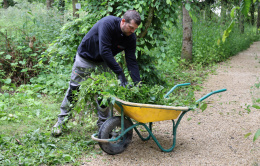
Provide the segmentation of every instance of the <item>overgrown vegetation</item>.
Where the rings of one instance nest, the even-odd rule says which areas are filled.
[[[249,47],[251,43],[259,39],[253,26],[245,23],[245,33],[241,34],[238,25],[236,24],[224,43],[219,41],[229,24],[223,24],[223,19],[215,15],[211,20],[205,19],[203,11],[196,16],[198,21],[193,23],[193,63],[187,64],[180,58],[182,41],[181,14],[177,3],[169,7],[167,3],[151,4],[144,1],[132,1],[128,3],[124,1],[112,1],[108,3],[99,4],[99,1],[84,1],[91,4],[87,7],[83,5],[81,13],[84,17],[69,21],[71,13],[60,13],[55,7],[47,11],[44,4],[23,2],[7,9],[0,9],[0,98],[0,164],[7,165],[53,165],[74,162],[77,166],[77,158],[93,149],[93,144],[88,133],[93,133],[96,129],[95,124],[96,118],[95,113],[90,111],[86,102],[92,102],[95,95],[104,95],[104,105],[111,94],[125,100],[136,102],[172,105],[179,105],[192,106],[194,102],[193,90],[200,90],[200,85],[209,73],[214,71],[214,64],[223,61]],[[147,36],[138,40],[137,56],[140,63],[143,83],[142,87],[121,88],[113,75],[92,75],[93,79],[89,79],[82,83],[81,92],[78,105],[75,109],[73,119],[69,123],[63,136],[58,138],[51,137],[51,127],[55,124],[60,104],[68,84],[73,60],[78,46],[82,38],[97,20],[108,14],[113,14],[120,16],[126,9],[134,7],[141,13],[142,19],[148,18],[149,10],[149,5],[158,10],[151,31],[147,31]],[[185,88],[181,88],[174,92],[166,102],[162,96],[176,84],[190,82],[192,86]],[[115,58],[124,67],[123,53]],[[136,34],[140,35],[145,28],[144,22]],[[170,10],[174,10],[174,15],[170,15]],[[130,76],[124,70],[130,82]]]
[[[42,52],[46,50],[50,42],[54,40],[59,34],[59,30],[63,23],[63,18],[56,9],[50,10],[47,12],[43,4],[32,4],[25,1],[16,5],[5,10],[1,10],[0,31],[0,56],[1,54],[0,60],[1,64],[0,69],[0,75],[2,76],[0,80],[0,84],[4,83],[7,84],[12,82],[16,85],[25,84],[29,82],[30,78],[34,77],[38,75],[42,69],[39,62],[44,62],[44,60],[41,56]]]
[[[156,85],[142,84],[140,83],[135,86],[133,82],[129,82],[126,88],[120,86],[118,80],[114,74],[108,73],[96,74],[92,73],[90,77],[85,81],[81,83],[80,91],[80,95],[78,98],[78,107],[76,108],[77,112],[81,111],[80,109],[86,107],[86,103],[89,103],[87,110],[91,110],[92,106],[97,104],[95,101],[97,96],[102,101],[101,104],[108,106],[110,100],[113,104],[115,97],[125,101],[131,101],[129,102],[152,104],[174,106],[186,106],[195,107],[195,101],[194,94],[191,88],[184,88],[171,94],[167,96],[167,99],[164,97],[170,89],[166,89],[171,86]]]

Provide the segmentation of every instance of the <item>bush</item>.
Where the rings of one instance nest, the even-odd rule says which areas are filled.
[[[193,65],[201,65],[205,67],[212,64],[223,61],[232,56],[236,55],[237,53],[246,49],[255,41],[259,40],[259,36],[257,36],[255,31],[255,27],[245,24],[245,33],[241,34],[239,29],[236,25],[224,43],[219,40],[222,36],[221,36],[226,27],[225,25],[221,25],[217,22],[213,22],[202,20],[193,23],[193,32],[192,36],[193,40]],[[155,48],[151,55],[157,58],[158,62],[156,67],[165,71],[171,72],[179,67],[181,53],[182,43],[182,29],[179,25],[178,27],[173,27],[170,29],[166,29],[166,35],[169,36],[166,41],[165,44],[160,47]],[[171,66],[169,68],[164,65]]]
[[[0,75],[4,76],[0,78],[0,83],[10,83],[9,79],[10,80],[17,85],[28,83],[29,79],[32,77],[37,76],[39,72],[42,68],[37,64],[40,60],[44,61],[41,56],[41,53],[46,50],[50,42],[59,34],[59,30],[63,23],[63,16],[62,18],[57,9],[46,10],[44,4],[32,4],[25,1],[21,3],[7,9],[0,9],[0,50],[0,70]]]

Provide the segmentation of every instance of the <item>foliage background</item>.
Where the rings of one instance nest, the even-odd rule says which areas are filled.
[[[65,11],[59,11],[59,4],[56,0],[52,9],[46,10],[45,1],[25,1],[17,0],[18,4],[7,9],[0,9],[0,96],[0,164],[9,165],[16,165],[26,163],[30,165],[39,165],[44,164],[49,165],[62,164],[68,162],[74,162],[79,165],[76,160],[80,155],[89,153],[93,148],[94,142],[90,141],[90,136],[84,133],[93,133],[96,129],[95,124],[96,116],[82,106],[76,107],[75,116],[69,123],[64,135],[59,138],[50,137],[51,127],[55,124],[60,104],[68,85],[73,59],[81,39],[98,19],[109,14],[121,16],[124,11],[134,8],[140,12],[143,21],[136,33],[139,37],[138,42],[137,55],[140,65],[142,80],[150,86],[157,88],[156,92],[160,97],[175,84],[189,82],[193,85],[187,89],[181,89],[173,93],[184,98],[190,91],[190,98],[193,90],[199,90],[202,82],[210,72],[214,72],[214,65],[218,62],[224,61],[239,52],[249,47],[252,42],[259,40],[259,35],[256,34],[256,28],[245,21],[245,32],[241,34],[239,25],[235,24],[225,42],[219,41],[230,24],[231,17],[227,16],[218,17],[214,13],[210,19],[207,14],[207,9],[199,10],[195,7],[192,7],[194,17],[197,21],[193,23],[193,63],[187,65],[181,58],[182,36],[181,5],[180,1],[161,1],[135,0],[130,2],[125,0],[101,1],[81,1],[83,8],[79,11],[80,19],[72,18],[71,1],[67,0]],[[146,35],[141,36],[146,30],[147,19],[151,11],[150,9],[154,9],[154,17]],[[124,67],[123,53],[115,58]],[[136,93],[140,96],[140,91],[132,90],[132,94]],[[238,22],[237,14],[234,22]],[[129,80],[129,76],[126,69],[124,68]],[[190,104],[184,99],[184,104]],[[159,89],[162,85],[164,90]],[[35,41],[31,42],[35,36]]]

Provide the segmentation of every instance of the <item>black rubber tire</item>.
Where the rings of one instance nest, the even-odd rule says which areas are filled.
[[[123,136],[116,142],[110,142],[106,143],[102,142],[99,142],[99,145],[103,151],[111,155],[113,155],[118,154],[123,152],[131,142],[133,134],[133,130],[131,130],[128,132]],[[120,133],[121,135],[121,117],[119,116],[115,116],[105,121],[101,127],[99,131],[98,138],[103,139],[107,139],[116,138]],[[124,122],[124,128],[126,129],[131,126],[131,124],[129,120],[125,119]]]

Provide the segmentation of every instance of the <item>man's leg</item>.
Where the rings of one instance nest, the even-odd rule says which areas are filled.
[[[71,79],[69,84],[69,88],[68,88],[60,108],[61,113],[58,116],[58,121],[53,127],[53,128],[52,132],[54,136],[58,136],[61,135],[62,131],[62,125],[63,125],[65,121],[63,120],[69,115],[71,110],[76,102],[75,97],[76,97],[75,93],[79,91],[79,87],[80,85],[79,83],[85,79],[87,75],[89,75],[91,72],[97,66],[94,64],[90,63],[86,61],[77,54],[72,69]]]
[[[102,125],[107,119],[110,115],[110,109],[108,105],[108,107],[102,106],[100,106],[101,101],[100,103],[97,99],[96,101],[97,105],[96,110],[97,108],[98,118],[97,123],[96,123],[99,129]]]
[[[107,119],[107,118],[111,116],[110,113],[110,107],[100,106],[101,102],[102,101],[96,100],[97,105],[96,110],[97,108],[98,119],[96,125],[97,123],[97,125],[99,129],[102,125]],[[105,64],[107,63],[102,63],[99,65],[99,69],[103,70],[101,71],[104,72],[108,72],[112,73],[112,70]]]

